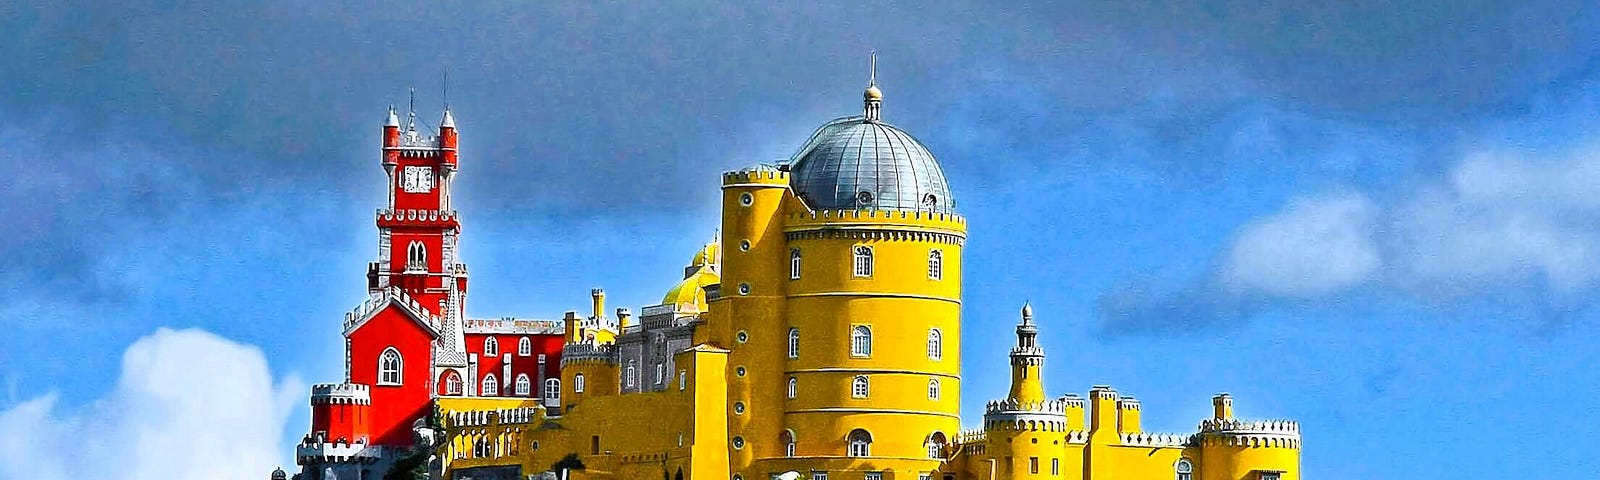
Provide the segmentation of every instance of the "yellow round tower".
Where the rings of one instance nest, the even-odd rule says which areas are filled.
[[[881,94],[874,83],[864,96],[864,116],[837,119],[822,126],[788,164],[793,205],[784,221],[783,277],[786,299],[779,352],[782,357],[783,430],[776,433],[781,456],[767,469],[776,472],[794,469],[840,472],[841,478],[872,478],[876,475],[915,478],[918,474],[941,471],[959,428],[961,264],[966,224],[954,211],[954,203],[940,165],[912,135],[880,120]]]
[[[1214,416],[1200,423],[1198,438],[1200,449],[1199,465],[1195,470],[1200,480],[1299,480],[1301,433],[1297,422],[1277,420],[1255,421],[1235,419],[1232,412],[1233,401],[1230,395],[1223,393],[1213,398]]]
[[[1066,471],[1081,473],[1080,458],[1068,458],[1065,443],[1072,431],[1067,414],[1070,408],[1081,413],[1081,399],[1065,398],[1046,400],[1041,374],[1045,354],[1037,341],[1037,332],[1031,305],[1023,305],[1021,321],[1016,328],[1017,343],[1010,352],[1012,379],[1010,393],[1005,400],[988,402],[984,417],[985,453],[997,461],[992,464],[979,466],[979,474],[998,479],[1061,479]]]

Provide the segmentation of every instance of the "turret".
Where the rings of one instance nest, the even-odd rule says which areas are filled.
[[[1233,400],[1228,393],[1220,393],[1213,397],[1212,401],[1214,413],[1212,418],[1220,420],[1233,418]]]
[[[400,123],[395,108],[392,106],[388,108],[388,113],[383,128],[383,147],[398,147],[400,144]]]
[[[1028,405],[1042,402],[1046,399],[1041,377],[1044,352],[1037,344],[1037,327],[1033,321],[1033,311],[1030,304],[1025,304],[1022,309],[1022,318],[1016,329],[1017,343],[1010,353],[1012,376],[1011,390],[1009,398],[1023,405]]]
[[[443,165],[446,172],[454,170],[457,163],[458,156],[457,151],[457,131],[454,119],[452,114],[448,107],[446,107],[439,128],[439,145],[443,152]]]
[[[1117,401],[1118,429],[1119,433],[1141,433],[1141,405],[1139,401],[1132,397],[1123,397]]]
[[[1119,395],[1112,387],[1105,385],[1096,385],[1089,391],[1090,425],[1091,438],[1102,444],[1115,443],[1118,436],[1117,427],[1118,412],[1117,407]]]
[[[633,325],[634,322],[632,318],[631,310],[625,307],[615,309],[615,313],[617,317],[619,332]]]
[[[595,288],[591,290],[592,306],[592,310],[591,315],[595,328],[599,328],[603,322],[605,306],[605,293],[603,289],[599,288]]]

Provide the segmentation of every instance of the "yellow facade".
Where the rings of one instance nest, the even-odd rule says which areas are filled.
[[[1299,433],[1293,422],[1251,422],[1232,419],[1232,398],[1224,395],[1214,398],[1217,414],[1190,435],[1143,433],[1139,402],[1100,385],[1087,396],[1048,397],[1042,379],[1045,357],[1029,307],[1017,327],[1018,343],[1012,350],[1012,386],[1006,398],[989,403],[980,429],[960,431],[962,258],[967,222],[955,212],[941,173],[911,136],[878,120],[881,92],[864,96],[866,116],[827,123],[790,166],[753,168],[723,174],[720,237],[694,254],[682,281],[668,289],[662,304],[643,308],[638,321],[609,327],[603,323],[603,298],[596,293],[591,320],[569,315],[559,416],[529,400],[440,398],[447,440],[438,447],[445,478],[494,478],[511,466],[523,478],[546,471],[568,453],[579,456],[586,468],[571,478],[624,479],[640,478],[764,480],[789,473],[811,480],[956,479],[1140,479],[1269,480],[1298,479]],[[807,161],[875,138],[889,138],[850,165],[878,164],[867,180],[898,174],[895,186],[841,178],[800,177]]]

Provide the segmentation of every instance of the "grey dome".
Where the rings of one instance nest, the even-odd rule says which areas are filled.
[[[860,117],[848,117],[834,120],[820,127],[787,165],[791,173],[791,187],[812,208],[818,210],[891,210],[954,213],[955,203],[940,165],[922,144],[905,131],[881,121]]]

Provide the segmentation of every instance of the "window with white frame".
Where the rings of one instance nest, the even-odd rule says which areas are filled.
[[[687,380],[686,370],[679,370],[677,374],[678,381],[678,386],[681,391],[686,389],[686,378]]]
[[[797,378],[791,376],[788,381],[787,388],[787,399],[793,399],[797,397]]]
[[[882,472],[866,472],[863,480],[883,480],[883,476]]]
[[[942,359],[942,332],[937,328],[933,328],[929,330],[927,341],[927,355],[930,360],[934,361],[938,361]]]
[[[403,381],[402,370],[403,364],[403,360],[401,355],[397,349],[393,347],[388,347],[380,355],[379,362],[378,385],[401,385]]]
[[[869,246],[854,246],[853,253],[854,277],[871,277],[873,273],[873,249]]]
[[[790,256],[790,276],[791,280],[796,280],[800,279],[801,273],[801,251],[798,249],[791,249]]]
[[[489,336],[484,341],[484,355],[488,357],[493,357],[498,356],[498,343],[495,337]]]
[[[531,390],[531,382],[526,374],[519,374],[515,381],[515,394],[519,396],[526,396],[530,394]]]
[[[869,394],[869,385],[867,375],[859,375],[854,377],[852,384],[852,398],[867,398]]]
[[[1273,471],[1261,471],[1258,476],[1260,480],[1281,480],[1281,472]]]
[[[636,385],[637,377],[636,368],[634,362],[630,360],[625,370],[625,383],[627,387],[633,387]]]
[[[575,393],[583,393],[585,388],[585,376],[580,373],[575,375],[573,385]]]
[[[664,364],[658,363],[656,366],[656,379],[655,383],[658,385],[663,385],[666,377],[666,370]]]
[[[407,252],[407,258],[406,271],[427,271],[426,250],[425,245],[419,241],[413,241],[408,245]]]
[[[800,334],[797,328],[790,328],[788,332],[788,357],[792,359],[798,358],[800,345]]]
[[[492,372],[484,377],[481,383],[481,395],[486,396],[498,396],[498,381],[496,377]]]
[[[1051,458],[1051,475],[1060,475],[1060,458]]]
[[[795,456],[796,449],[795,442],[795,437],[793,431],[789,430],[785,430],[780,433],[780,442],[784,447],[784,457],[791,457]]]
[[[848,444],[847,454],[851,457],[865,457],[870,456],[870,446],[872,442],[872,437],[867,431],[860,429],[855,429],[849,433],[847,438]]]
[[[940,383],[939,379],[935,378],[928,381],[928,398],[931,400],[938,400],[940,397]]]
[[[827,472],[823,471],[813,471],[811,477],[812,480],[828,480],[828,476]]]
[[[857,357],[867,357],[871,355],[872,351],[872,333],[870,327],[865,325],[857,325],[852,328],[851,337],[851,355]]]
[[[942,251],[935,249],[929,252],[928,259],[928,278],[931,280],[942,280]]]
[[[525,357],[532,355],[532,347],[531,338],[524,336],[519,339],[518,346],[518,355]]]
[[[942,459],[946,443],[946,438],[942,432],[935,432],[928,437],[926,444],[928,458],[933,459]]]
[[[445,390],[447,395],[461,395],[462,391],[463,383],[459,374],[452,370],[446,375],[445,382]]]
[[[1175,480],[1192,480],[1193,468],[1192,462],[1186,458],[1180,458],[1175,465]]]
[[[544,391],[544,396],[546,403],[559,402],[560,396],[560,379],[552,378],[545,380]]]

